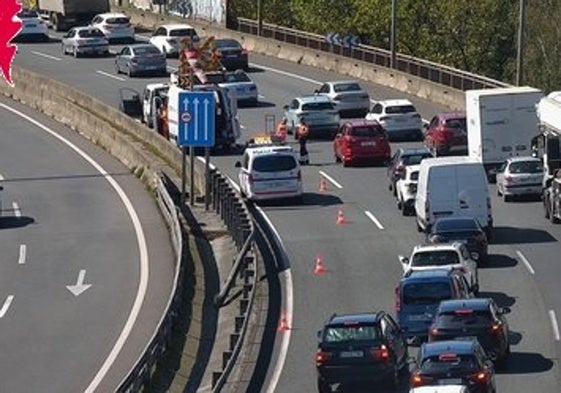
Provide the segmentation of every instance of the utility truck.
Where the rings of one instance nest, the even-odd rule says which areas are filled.
[[[494,181],[497,169],[507,158],[515,156],[529,156],[531,152],[531,140],[537,134],[536,115],[536,105],[543,96],[542,91],[531,87],[509,87],[466,91],[466,109],[469,156],[483,164],[487,173],[489,180]]]
[[[75,26],[86,25],[92,20],[95,15],[108,12],[110,11],[110,5],[109,0],[35,0],[28,2],[33,4],[43,19],[56,31],[65,30]]]

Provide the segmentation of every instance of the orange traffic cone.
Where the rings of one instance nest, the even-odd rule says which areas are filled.
[[[336,220],[337,225],[342,225],[346,224],[346,220],[344,215],[343,210],[342,208],[339,208],[337,216],[337,222]]]
[[[281,317],[278,329],[279,332],[282,332],[290,330],[290,329],[286,313],[286,311],[283,311],[281,315]]]
[[[327,271],[324,266],[323,263],[322,258],[319,254],[316,258],[316,261],[314,270],[314,274],[317,275],[322,275],[326,273]]]
[[[320,178],[319,186],[319,190],[320,192],[324,192],[327,191],[327,183],[326,179],[322,176]]]

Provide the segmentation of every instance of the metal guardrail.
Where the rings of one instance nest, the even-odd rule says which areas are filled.
[[[365,45],[348,48],[341,45],[330,44],[326,41],[324,36],[312,33],[297,30],[273,24],[263,23],[260,36],[320,51],[332,53],[390,68],[391,60],[391,51]],[[395,69],[405,73],[462,91],[475,89],[512,86],[503,82],[415,57],[397,53]],[[238,17],[238,31],[258,36],[258,21]]]

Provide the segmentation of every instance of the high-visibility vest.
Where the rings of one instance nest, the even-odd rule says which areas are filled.
[[[301,137],[307,137],[309,133],[309,129],[307,125],[305,124],[300,124],[299,128],[298,129],[298,136]]]
[[[283,140],[287,139],[286,138],[287,132],[287,125],[284,123],[279,123],[277,127],[275,135],[279,138]]]

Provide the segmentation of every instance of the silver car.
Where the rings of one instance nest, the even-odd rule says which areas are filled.
[[[90,27],[76,27],[69,30],[62,38],[62,53],[65,55],[69,53],[74,55],[75,58],[86,54],[93,55],[109,55],[109,43],[102,31],[96,28]]]
[[[345,80],[341,81],[330,81],[323,84],[320,89],[316,90],[316,94],[327,96],[331,100],[335,107],[339,112],[341,117],[365,117],[370,108],[370,98],[368,93],[354,80]]]
[[[497,194],[502,196],[506,203],[516,196],[531,195],[541,195],[542,191],[542,184],[544,176],[544,168],[541,160],[530,156],[512,157],[506,160],[499,169],[496,176]]]
[[[320,136],[332,138],[338,133],[339,127],[340,117],[338,112],[328,97],[320,95],[307,96],[297,97],[292,100],[289,105],[284,105],[284,114],[287,119],[288,129],[288,133],[295,133],[296,128],[301,122],[304,117],[309,129],[310,136]]]
[[[239,70],[234,72],[226,72],[224,75],[224,82],[219,83],[219,86],[223,87],[231,91],[235,91],[238,103],[247,103],[252,105],[256,105],[258,101],[258,90],[257,86],[243,70]]]
[[[117,73],[121,72],[126,73],[129,77],[143,73],[148,74],[148,73],[162,75],[167,75],[167,63],[165,55],[162,54],[158,48],[151,44],[136,44],[134,45],[129,45],[124,47],[115,59],[115,69]]]

